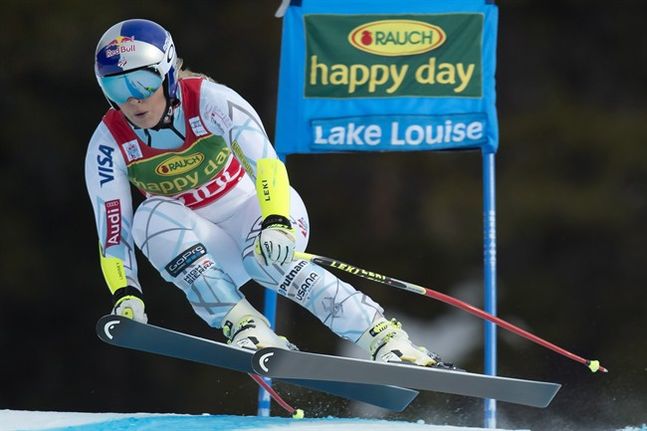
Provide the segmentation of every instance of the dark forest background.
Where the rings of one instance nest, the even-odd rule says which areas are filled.
[[[611,373],[594,376],[583,366],[526,341],[499,332],[499,374],[560,382],[565,386],[548,409],[540,410],[499,403],[499,426],[540,429],[608,429],[647,422],[647,120],[647,1],[501,0],[497,82],[501,139],[497,165],[499,315],[586,358],[599,358]],[[93,217],[84,186],[83,163],[87,141],[107,107],[93,76],[93,52],[100,35],[116,21],[136,17],[154,19],[170,30],[185,64],[237,90],[256,107],[273,137],[282,21],[273,17],[278,1],[37,1],[3,0],[0,15],[0,182],[1,186],[0,287],[0,409],[39,410],[255,414],[256,386],[246,375],[109,347],[95,338],[95,320],[110,309],[111,298],[100,274]],[[310,250],[445,292],[467,283],[476,286],[474,305],[481,307],[482,231],[480,153],[441,153],[292,156],[287,160],[292,183],[308,205],[312,228]],[[151,323],[222,340],[195,316],[177,288],[165,283],[140,254],[141,277]],[[483,404],[478,400],[424,393],[403,413],[384,417],[480,427]],[[338,342],[314,317],[281,299],[279,330],[306,351],[335,352]],[[432,322],[450,311],[449,307],[407,293],[344,277],[384,305],[391,314]],[[282,385],[278,388],[312,416],[348,416],[357,414],[348,402]],[[459,358],[461,367],[482,371],[482,349]],[[260,288],[252,285],[243,288],[256,304],[261,300]],[[475,343],[472,339],[454,339],[452,343]],[[448,346],[431,345],[440,354]]]

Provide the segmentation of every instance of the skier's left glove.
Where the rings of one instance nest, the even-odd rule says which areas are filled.
[[[268,266],[272,264],[277,264],[281,265],[288,264],[292,261],[294,254],[296,241],[290,221],[286,217],[278,215],[270,215],[263,220],[261,227],[261,231],[255,241],[254,251],[256,259],[263,265]]]
[[[113,295],[114,306],[113,307],[112,314],[126,317],[141,323],[147,323],[148,320],[145,311],[145,307],[143,299],[143,294],[137,288],[130,286],[126,286],[115,291]]]

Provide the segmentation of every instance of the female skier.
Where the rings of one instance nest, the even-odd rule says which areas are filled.
[[[85,164],[85,176],[98,230],[101,268],[114,302],[112,313],[147,323],[142,291],[137,276],[134,243],[164,278],[182,290],[196,313],[212,327],[221,329],[230,344],[255,350],[265,347],[295,348],[286,339],[275,334],[264,317],[243,296],[238,288],[251,279],[302,305],[339,336],[358,345],[377,361],[400,361],[426,366],[445,366],[437,355],[413,344],[398,322],[386,319],[379,304],[319,266],[303,260],[293,260],[294,250],[305,251],[309,233],[308,215],[299,194],[290,186],[284,164],[279,160],[254,109],[237,92],[202,75],[183,70],[170,33],[152,21],[132,18],[110,27],[101,38],[95,52],[95,75],[110,107],[90,139]],[[129,181],[146,197],[133,214]]]

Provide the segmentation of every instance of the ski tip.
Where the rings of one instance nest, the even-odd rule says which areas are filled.
[[[114,327],[120,323],[120,319],[119,316],[109,315],[105,315],[99,318],[95,326],[97,336],[103,341],[109,342],[114,338],[111,332],[114,328]]]

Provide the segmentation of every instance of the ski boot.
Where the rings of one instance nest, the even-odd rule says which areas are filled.
[[[452,363],[444,363],[437,354],[429,351],[426,348],[414,345],[409,339],[408,334],[401,328],[402,324],[395,319],[390,320],[382,318],[362,335],[356,343],[360,347],[367,351],[371,356],[374,361],[405,363],[414,365],[452,370],[457,370]]]
[[[268,347],[275,347],[290,350],[298,350],[298,348],[284,337],[276,335],[270,327],[269,322],[266,317],[259,313],[246,299],[241,299],[226,315],[223,320],[223,333],[227,339],[228,343],[240,348],[251,350],[258,350]]]

